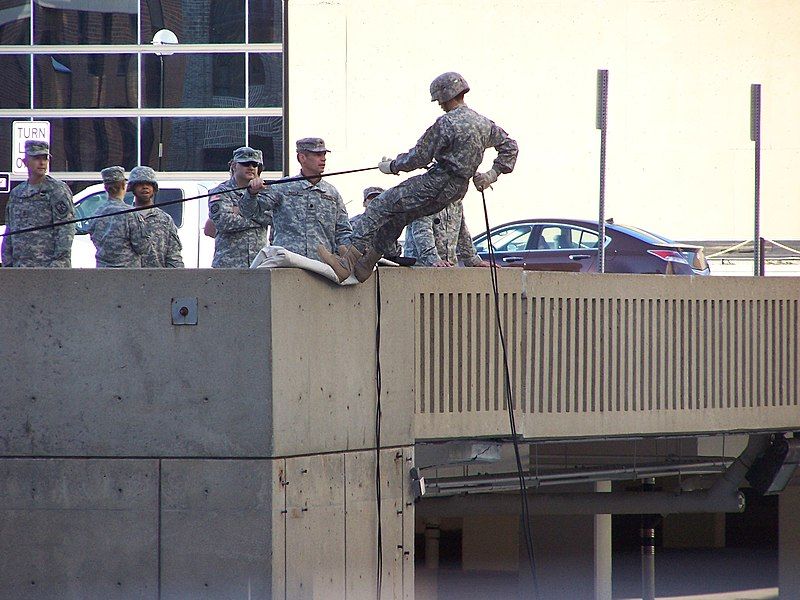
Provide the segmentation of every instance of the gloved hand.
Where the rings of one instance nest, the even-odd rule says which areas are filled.
[[[478,191],[483,191],[487,188],[491,186],[492,183],[497,182],[498,174],[493,168],[488,171],[484,173],[477,173],[473,178],[473,182],[475,186]]]
[[[381,172],[387,174],[398,174],[392,167],[393,159],[384,156],[378,165]]]

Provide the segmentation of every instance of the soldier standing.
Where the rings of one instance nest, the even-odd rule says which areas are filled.
[[[272,221],[270,212],[261,213],[257,218],[246,218],[240,214],[239,204],[246,191],[234,189],[245,187],[256,177],[260,176],[263,169],[262,151],[247,147],[240,147],[234,151],[233,158],[230,164],[232,178],[213,189],[209,202],[209,217],[215,228],[215,248],[212,267],[219,268],[248,268],[258,253],[267,243],[267,229]]]
[[[158,189],[158,184],[154,170],[146,166],[138,166],[131,170],[128,182],[128,190],[134,194],[134,207],[153,207],[148,210],[141,211],[147,234],[151,242],[147,252],[142,258],[142,267],[155,268],[161,267],[172,268],[184,267],[181,255],[182,247],[175,224],[171,216],[161,209],[154,206],[154,199]]]
[[[481,259],[477,252],[464,219],[463,202],[459,200],[443,209],[438,213],[417,219],[406,227],[405,256],[415,258],[417,266],[452,267],[460,263],[467,267],[489,267],[490,263]]]
[[[249,218],[263,219],[266,214],[271,212],[274,231],[273,244],[309,258],[320,260],[318,248],[332,252],[336,247],[349,245],[352,231],[345,205],[339,193],[334,186],[320,177],[324,170],[328,151],[322,138],[303,138],[296,142],[297,159],[301,166],[300,175],[305,178],[278,185],[273,184],[263,193],[264,186],[259,176],[254,178],[249,185],[248,193],[243,195],[240,206],[241,214]]]
[[[451,71],[436,77],[430,85],[431,101],[437,101],[446,114],[440,116],[418,141],[415,147],[393,159],[385,158],[378,164],[381,172],[396,174],[425,167],[433,160],[433,164],[426,173],[412,177],[385,192],[369,204],[352,237],[352,244],[337,256],[323,249],[319,252],[323,260],[332,267],[341,281],[353,274],[362,282],[370,277],[375,265],[382,255],[390,251],[404,227],[415,219],[436,213],[448,205],[463,199],[467,190],[470,176],[477,189],[481,191],[497,180],[499,174],[512,172],[518,153],[517,143],[501,128],[489,119],[468,107],[464,102],[464,95],[470,88],[462,76]],[[494,147],[498,154],[491,169],[484,173],[476,173],[488,147]]]
[[[122,214],[113,214],[131,209],[124,201],[126,190],[124,169],[118,165],[102,169],[101,175],[105,189],[108,195],[108,202],[96,214],[97,216],[112,215],[91,221],[88,229],[92,241],[96,248],[96,267],[101,268],[142,268],[142,259],[149,251],[150,243],[145,226],[144,218],[140,212],[130,212]]]
[[[28,171],[28,180],[16,186],[10,193],[6,209],[7,232],[38,226],[44,226],[70,220],[74,217],[74,208],[71,191],[66,184],[47,174],[50,156],[48,142],[28,139],[25,143],[25,155],[23,161]],[[75,231],[75,223],[46,228],[31,232],[4,237],[2,245],[2,264],[6,267],[52,267],[71,268],[71,249]]]

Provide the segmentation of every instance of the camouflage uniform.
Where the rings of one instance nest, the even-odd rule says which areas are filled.
[[[64,183],[46,175],[37,185],[25,182],[18,185],[10,192],[5,214],[6,230],[8,232],[74,219],[74,208],[71,191]],[[69,224],[11,236],[4,236],[2,246],[2,263],[4,267],[52,267],[67,268],[71,267],[71,249],[75,231],[75,224]],[[49,155],[49,145],[45,142],[28,140],[25,145],[26,156],[31,157],[45,155]]]
[[[142,258],[142,267],[151,268],[180,268],[184,267],[181,254],[182,247],[174,221],[166,212],[158,208],[152,208],[140,212],[144,221],[145,230],[151,242],[147,252]]]
[[[145,231],[150,241],[150,245],[146,254],[142,256],[142,267],[149,268],[169,268],[184,267],[181,255],[182,247],[174,221],[166,212],[159,208],[153,207],[138,212],[143,217]],[[149,184],[154,189],[153,202],[158,192],[158,184],[154,170],[147,166],[135,166],[130,173],[127,189],[136,195],[135,206],[152,206],[149,202],[136,196],[137,190],[137,184]]]
[[[131,209],[122,198],[114,198],[108,184],[119,184],[124,191],[125,174],[123,167],[113,166],[101,170],[101,176],[106,187],[107,199],[101,208],[96,212],[94,216],[115,215],[89,221],[87,229],[92,241],[96,248],[96,267],[101,268],[141,268],[141,257],[147,252],[150,243],[144,228],[144,221],[140,213],[114,214]]]
[[[239,186],[233,176],[230,180],[215,187],[209,200],[209,217],[216,227],[215,246],[212,268],[248,268],[258,253],[268,242],[267,228],[271,223],[271,214],[267,213],[260,215],[260,221],[246,218],[240,214],[234,214],[233,208],[240,206],[242,198],[247,190],[230,191]]]
[[[235,214],[233,209],[239,205],[247,190],[230,191],[242,186],[237,184],[235,177],[221,184],[211,191],[212,195],[209,200],[209,217],[216,228],[215,249],[212,266],[216,268],[248,268],[258,253],[268,242],[267,229],[271,224],[271,214],[267,213],[261,215],[258,221],[246,218],[240,214]],[[245,146],[234,150],[232,163],[257,163],[263,167],[262,151]]]
[[[445,260],[454,265],[461,261],[464,266],[478,266],[482,261],[475,248],[465,222],[462,201],[457,201],[436,214],[423,217],[412,222],[406,229],[405,256],[416,258],[418,266],[431,266],[440,260]]]
[[[273,245],[283,247],[288,250],[318,261],[317,245],[321,244],[332,251],[337,245],[349,245],[352,230],[343,200],[334,186],[322,179],[315,184],[305,180],[300,180],[270,185],[265,193],[261,193],[255,197],[245,193],[240,206],[242,215],[259,220],[271,212],[274,231]]]
[[[499,173],[510,173],[516,162],[518,145],[505,131],[490,120],[465,105],[460,105],[439,117],[409,152],[398,155],[391,164],[393,172],[410,171],[424,167],[434,160],[434,164],[426,173],[412,177],[385,192],[369,204],[353,234],[352,243],[362,253],[368,245],[384,255],[390,251],[405,226],[416,219],[436,213],[465,196],[470,178],[475,174],[483,159],[484,151],[493,146],[498,153],[492,168]]]
[[[373,186],[364,189],[363,193],[364,197],[364,207],[368,206],[368,199],[376,197],[385,191],[384,188]],[[403,249],[398,241],[390,251],[386,253],[386,257],[398,257],[403,255]],[[352,228],[355,232],[356,227],[364,214],[360,214],[354,216],[349,219]]]
[[[321,245],[332,252],[340,245],[349,245],[352,233],[347,211],[341,196],[334,186],[323,179],[314,184],[309,179],[298,179],[287,183],[274,182],[264,191],[255,196],[244,194],[240,205],[241,215],[261,222],[271,212],[273,232],[272,244],[315,260],[320,260],[316,246]],[[296,152],[329,153],[322,138],[302,138],[296,142]]]
[[[144,219],[141,213],[127,213],[90,221],[89,229],[90,236],[96,248],[96,267],[101,268],[137,268],[142,267],[142,257],[150,252],[151,243],[146,231]],[[109,197],[107,203],[95,215],[107,215],[131,209],[123,200]]]

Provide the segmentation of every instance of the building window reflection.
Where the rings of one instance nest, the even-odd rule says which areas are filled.
[[[68,0],[35,0],[33,8],[34,24],[34,43],[42,45],[83,44],[137,44],[138,0],[83,0],[79,2]]]
[[[0,71],[6,76],[0,90],[0,171],[10,170],[12,122],[26,119],[51,122],[52,169],[72,181],[87,181],[106,165],[119,164],[128,169],[143,163],[165,171],[207,173],[225,171],[232,151],[245,143],[263,150],[266,171],[281,173],[284,169],[284,41],[285,0],[0,0]],[[156,32],[168,28],[179,39],[175,51],[157,53],[151,43]],[[205,44],[199,51],[186,51],[194,44]],[[41,46],[57,46],[57,53]]]
[[[138,104],[138,65],[134,54],[59,54],[57,55],[34,55],[34,76],[36,84],[34,88],[34,108],[136,108]]]
[[[117,164],[129,169],[137,164],[137,141],[136,137],[137,127],[135,118],[112,118],[47,118],[51,125],[51,160],[50,167],[52,171],[97,172],[108,165]]]
[[[0,109],[28,108],[30,103],[30,67],[31,55],[0,55],[0,72],[4,77],[3,85],[0,85]]]

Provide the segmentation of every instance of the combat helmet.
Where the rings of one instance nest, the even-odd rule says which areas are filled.
[[[459,74],[455,72],[447,72],[438,76],[431,82],[430,87],[431,101],[443,103],[448,101],[454,98],[460,94],[468,92],[470,89],[465,79]]]
[[[128,190],[132,190],[134,185],[138,183],[149,183],[153,185],[156,192],[158,191],[158,184],[155,172],[151,167],[145,166],[135,166],[130,172],[128,180]]]

